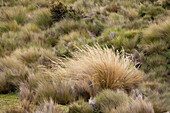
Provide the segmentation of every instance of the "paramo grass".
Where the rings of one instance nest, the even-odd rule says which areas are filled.
[[[170,96],[169,75],[169,62],[170,14],[170,2],[166,0],[79,0],[0,0],[0,95],[6,95],[15,94],[20,96],[16,99],[12,98],[9,103],[11,107],[8,108],[5,98],[0,100],[0,104],[3,108],[0,107],[0,112],[15,113],[69,113],[150,113],[165,113],[170,111],[169,100]],[[4,106],[9,109],[3,110]],[[17,100],[17,104],[15,104],[14,100]]]
[[[136,67],[135,69],[133,62],[129,60],[128,56],[123,55],[124,53],[115,52],[112,50],[106,47],[102,48],[97,45],[94,47],[87,46],[82,49],[79,48],[79,50],[73,54],[73,58],[68,61],[65,65],[67,72],[70,77],[74,79],[78,79],[82,80],[82,79],[86,78],[90,81],[95,85],[103,89],[107,88],[114,89],[121,88],[127,90],[133,88],[139,84],[142,79],[143,75],[142,71],[141,73]]]

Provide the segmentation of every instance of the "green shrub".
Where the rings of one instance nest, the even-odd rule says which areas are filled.
[[[54,21],[58,21],[64,18],[65,18],[65,13],[67,13],[67,8],[63,3],[59,2],[57,2],[57,3],[52,5],[50,10],[52,17],[52,18]]]
[[[68,8],[67,9],[67,5],[66,7],[63,3],[60,2],[59,2],[52,4],[50,11],[52,16],[51,16],[54,21],[60,21],[62,19],[67,18],[71,18],[75,20],[77,20],[83,17],[82,14],[83,13],[79,10],[74,10],[72,7]]]

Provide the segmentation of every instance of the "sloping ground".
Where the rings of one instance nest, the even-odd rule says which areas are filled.
[[[160,113],[170,111],[170,84],[169,71],[170,55],[169,51],[170,45],[170,2],[166,0],[116,0],[112,1],[108,0],[63,0],[62,3],[56,1],[52,6],[53,0],[0,0],[0,95],[0,106],[3,110],[7,107],[9,111],[16,110],[20,102],[21,112],[29,112],[37,110],[44,112],[50,110],[60,112],[68,112],[68,107],[70,112],[92,112],[100,110],[110,112],[127,112],[132,111],[135,113],[144,112],[139,110],[145,109],[145,112],[153,112]],[[90,106],[86,101],[91,97],[94,106]],[[122,101],[119,95],[124,95],[126,102]],[[144,100],[134,99],[138,97],[143,96]],[[58,104],[67,106],[64,110]],[[11,92],[15,92],[19,93],[19,98],[15,93],[7,94]],[[98,98],[97,103],[94,102],[93,97]],[[117,90],[123,89],[123,93],[120,94]],[[106,90],[100,93],[105,88],[113,90],[111,91]],[[116,99],[122,104],[115,104]],[[108,102],[108,97],[113,102]],[[142,76],[144,80],[140,81]],[[145,73],[140,73],[139,70]],[[110,97],[109,93],[113,94]],[[117,109],[112,109],[116,106]],[[109,62],[116,62],[115,64]],[[129,61],[130,58],[133,62]],[[120,52],[114,52],[118,50]],[[137,97],[133,97],[135,94]],[[127,106],[131,106],[129,109]]]

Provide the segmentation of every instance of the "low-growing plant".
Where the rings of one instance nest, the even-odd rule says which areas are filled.
[[[43,103],[41,104],[43,105],[39,106],[41,107],[36,110],[33,110],[36,112],[45,113],[49,112],[47,113],[65,113],[68,111],[63,108],[62,107],[62,106],[57,105],[59,104],[54,103],[52,99],[49,100],[51,101],[46,101]]]
[[[69,106],[69,113],[93,113],[93,110],[89,104],[82,99],[81,101],[81,99],[73,103]]]
[[[16,32],[20,30],[20,26],[18,25],[16,21],[12,21],[8,22],[0,22],[0,35],[2,35],[2,33],[10,31],[12,31]]]
[[[101,112],[105,112],[103,113],[109,112],[113,109],[119,109],[120,106],[126,106],[131,100],[125,93],[121,92],[120,93],[112,91],[112,90],[107,89],[105,90],[104,90],[101,92],[95,97],[96,101],[96,106],[97,104],[100,108]]]
[[[91,21],[86,21],[87,25],[87,29],[89,30],[90,34],[94,35],[92,36],[95,37],[100,36],[102,32],[104,29],[104,25],[101,21],[95,20],[89,20]]]
[[[79,21],[67,20],[65,19],[61,21],[57,23],[56,23],[54,27],[50,29],[45,33],[45,37],[47,37],[45,40],[48,44],[54,47],[60,39],[59,40],[60,36],[62,39],[62,36],[68,34],[72,31],[80,30],[84,30],[86,26],[86,24],[82,21],[81,20]]]
[[[43,30],[50,28],[52,26],[53,22],[51,18],[51,13],[47,10],[42,10],[44,11],[40,11],[37,15],[35,19],[35,24],[40,28]]]
[[[154,113],[153,107],[151,103],[147,102],[140,98],[138,98],[129,103],[128,107],[123,108],[123,107],[119,110],[116,111],[119,113],[119,112],[122,113]]]
[[[39,84],[36,90],[35,101],[36,102],[37,100],[37,104],[39,101],[40,103],[42,99],[46,100],[45,99],[49,100],[51,98],[55,101],[53,102],[57,102],[59,104],[65,105],[71,103],[69,102],[73,102],[75,99],[75,93],[73,89],[72,90],[72,85],[67,82],[62,81],[58,81],[59,80],[55,81],[51,82],[53,83],[48,82],[40,83]]]
[[[140,97],[134,97],[137,99],[134,99],[122,91],[118,90],[117,92],[112,91],[112,90],[107,89],[105,90],[104,90],[98,94],[95,98],[96,102],[95,103],[96,106],[98,106],[98,112],[106,113],[110,112],[108,113],[154,113],[153,107],[152,104],[145,100],[144,100]]]
[[[167,79],[167,72],[168,66],[167,68],[168,60],[168,53],[167,53],[169,45],[169,40],[168,40],[170,35],[169,34],[170,29],[169,19],[168,19],[164,22],[162,22],[156,25],[154,24],[150,26],[150,27],[143,31],[143,37],[140,43],[139,47],[142,48],[145,54],[144,64],[142,67],[146,73],[147,72],[152,71],[152,74],[149,76],[152,76],[154,78],[162,78]],[[156,73],[153,73],[154,72]]]
[[[70,56],[71,56],[71,51],[75,51],[76,49],[76,47],[80,47],[86,44],[89,44],[93,43],[93,40],[86,31],[82,31],[81,33],[77,31],[78,32],[73,31],[75,32],[70,32],[69,34],[59,37],[59,40],[55,48],[56,48],[57,54],[60,56],[65,56],[63,55]]]
[[[1,9],[0,12],[1,17],[0,18],[1,21],[9,22],[10,21],[14,21],[14,20],[18,23],[16,24],[21,24],[22,25],[26,22],[27,18],[25,8],[21,7],[17,8],[7,9]]]
[[[170,110],[170,108],[169,110],[170,105],[168,104],[170,101],[168,98],[170,97],[170,95],[168,91],[169,91],[169,84],[165,82],[161,83],[160,80],[161,82],[160,78],[158,81],[158,79],[154,79],[154,81],[151,81],[145,82],[141,85],[140,90],[140,91],[146,95],[147,95],[148,100],[152,103],[154,111],[156,113],[166,112]],[[147,78],[151,76],[152,75],[148,75],[148,77]]]
[[[9,54],[17,48],[17,47],[21,47],[21,42],[20,44],[18,39],[17,41],[16,38],[18,35],[17,33],[13,32],[6,32],[8,33],[3,33],[0,44],[1,51],[0,56],[11,55]]]

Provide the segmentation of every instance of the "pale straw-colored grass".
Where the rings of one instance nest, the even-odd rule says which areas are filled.
[[[73,58],[67,60],[70,60],[63,64],[65,68],[68,76],[72,79],[80,81],[81,80],[91,82],[96,86],[103,89],[107,88],[112,89],[122,88],[127,90],[130,89],[139,84],[142,79],[143,73],[141,72],[136,68],[135,68],[134,64],[129,58],[125,56],[123,52],[114,52],[110,49],[106,47],[102,48],[98,46],[100,45],[95,45],[94,47],[86,46],[82,49],[78,48],[78,51],[73,53]]]

